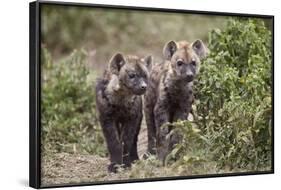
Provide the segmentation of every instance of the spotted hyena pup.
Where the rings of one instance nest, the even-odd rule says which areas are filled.
[[[151,56],[141,59],[135,56],[128,56],[126,57],[119,53],[117,53],[112,57],[104,74],[102,79],[98,79],[96,85],[96,102],[99,119],[107,145],[110,158],[110,164],[107,169],[111,172],[117,172],[117,165],[124,165],[125,167],[129,167],[133,161],[138,159],[137,148],[137,141],[142,119],[142,100],[141,95],[145,93],[147,87],[148,73],[148,68],[150,67],[152,60]]]
[[[178,141],[172,135],[170,139],[166,139],[166,136],[170,131],[172,129],[160,127],[167,122],[173,122],[179,120],[186,120],[191,109],[191,105],[193,100],[193,92],[192,88],[194,79],[199,69],[200,59],[206,57],[207,49],[201,40],[197,40],[191,44],[185,41],[177,42],[171,41],[166,44],[163,49],[164,60],[161,64],[157,64],[151,69],[147,90],[145,96],[145,114],[148,132],[148,153],[158,155],[159,159],[164,160],[166,156],[173,147],[173,145]]]

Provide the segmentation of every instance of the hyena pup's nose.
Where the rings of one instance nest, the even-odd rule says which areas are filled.
[[[144,90],[147,88],[147,84],[144,82],[142,82],[141,85],[141,89]]]
[[[188,79],[189,78],[191,78],[195,75],[191,74],[187,74]]]
[[[189,71],[189,72],[186,73],[186,77],[188,81],[189,81],[193,80],[194,74],[193,73]]]

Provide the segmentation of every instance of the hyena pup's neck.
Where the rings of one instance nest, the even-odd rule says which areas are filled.
[[[105,93],[108,98],[109,103],[114,104],[120,104],[133,100],[135,95],[132,94],[127,91],[125,86],[120,83],[118,76],[114,74],[112,74],[108,84],[105,90]]]
[[[178,93],[184,93],[188,91],[186,90],[192,90],[193,85],[193,81],[189,82],[185,81],[187,80],[183,80],[177,79],[177,78],[174,73],[170,70],[168,70],[163,77],[163,84],[164,88],[166,91],[170,91]]]

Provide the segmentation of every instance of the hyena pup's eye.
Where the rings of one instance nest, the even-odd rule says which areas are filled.
[[[192,65],[195,66],[196,66],[196,61],[193,59],[191,62]]]
[[[134,73],[130,73],[129,76],[129,78],[132,78],[130,79],[135,78],[136,74]]]
[[[180,60],[178,62],[177,60],[177,65],[180,66],[184,64],[184,62]]]

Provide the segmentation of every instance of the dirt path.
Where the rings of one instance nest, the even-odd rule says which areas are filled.
[[[104,158],[94,155],[86,155],[74,154],[62,153],[58,153],[50,156],[43,157],[42,164],[42,175],[41,177],[43,186],[59,184],[76,183],[86,182],[105,181],[126,179],[130,178],[129,173],[125,171],[120,174],[113,174],[107,172],[107,166],[109,162],[108,158]],[[145,152],[147,147],[147,132],[145,126],[143,122],[139,136],[138,146],[138,150],[140,159]]]
[[[66,184],[73,183],[71,184],[86,182],[91,182],[106,181],[127,179],[130,178],[129,172],[125,171],[115,174],[107,172],[108,159],[97,156],[91,155],[80,155],[64,153],[60,153],[53,155],[51,159],[47,159],[43,160],[42,165],[42,186],[54,185],[59,184]]]
[[[58,154],[54,154],[51,158],[47,158],[43,159],[42,164],[42,185],[51,185],[60,184],[73,183],[86,182],[93,181],[93,179],[102,179],[106,180],[107,174],[105,168],[107,163],[107,159],[96,156],[88,155],[80,155],[64,153],[59,153]]]

